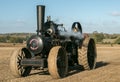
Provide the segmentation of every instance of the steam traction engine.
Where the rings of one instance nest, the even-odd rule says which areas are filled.
[[[71,29],[71,32],[66,31],[62,24],[57,24],[52,21],[50,17],[48,17],[46,22],[44,22],[45,6],[41,5],[38,5],[37,8],[37,34],[32,36],[27,40],[27,44],[26,47],[16,49],[12,54],[10,61],[10,68],[12,72],[13,75],[17,77],[23,77],[28,76],[32,68],[38,68],[41,70],[48,68],[48,71],[53,78],[61,78],[66,76],[68,72],[69,67],[72,66],[79,65],[83,67],[85,71],[86,70],[90,70],[95,68],[96,62],[96,48],[94,40],[92,38],[88,37],[82,33],[82,29],[80,23],[78,22],[74,22]]]

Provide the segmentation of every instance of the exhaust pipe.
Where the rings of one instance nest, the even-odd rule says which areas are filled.
[[[42,34],[44,24],[44,20],[45,12],[45,6],[43,5],[37,5],[37,35],[39,35],[40,31]]]

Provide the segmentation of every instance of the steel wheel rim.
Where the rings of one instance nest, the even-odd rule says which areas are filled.
[[[58,53],[57,60],[58,74],[59,72],[60,77],[64,77],[65,74],[64,74],[66,70],[66,68],[65,70],[66,66],[65,61],[66,61],[65,57],[65,53],[63,48],[60,48]],[[63,52],[62,54],[60,53]]]
[[[25,58],[25,54],[23,50],[20,50],[19,54],[18,52],[17,62],[17,66],[18,70],[21,75],[24,73],[25,69],[25,67],[21,66],[21,60]]]
[[[88,53],[87,51],[88,62],[90,69],[93,69],[95,67],[96,57],[96,51],[95,44],[94,40],[90,39],[88,46]]]

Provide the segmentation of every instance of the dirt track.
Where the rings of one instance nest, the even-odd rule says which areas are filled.
[[[78,72],[74,71],[71,73],[66,77],[62,79],[52,79],[50,75],[48,73],[43,75],[40,71],[32,71],[31,75],[27,77],[21,78],[16,78],[12,76],[10,71],[9,68],[9,61],[10,55],[14,49],[14,47],[0,47],[0,82],[66,82],[64,81],[69,82],[120,82],[120,47],[98,47],[97,50],[98,56],[97,61],[97,65],[95,70],[87,71],[80,71]]]

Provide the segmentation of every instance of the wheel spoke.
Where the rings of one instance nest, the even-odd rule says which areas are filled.
[[[21,67],[20,72],[21,70],[21,74],[23,74],[25,69],[23,68],[25,67]]]
[[[25,52],[22,51],[21,56],[22,54],[22,59],[25,58]]]
[[[17,66],[19,71],[20,68],[21,69],[22,66],[20,65]]]

